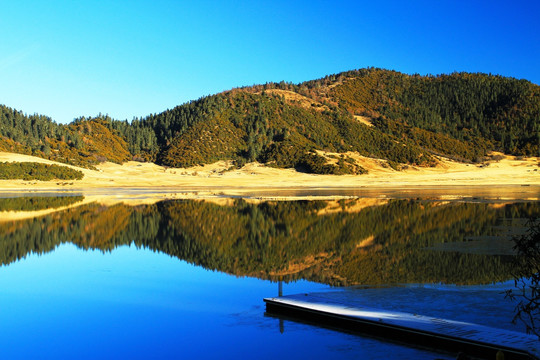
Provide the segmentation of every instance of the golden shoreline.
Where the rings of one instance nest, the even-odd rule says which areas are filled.
[[[151,163],[140,163],[131,161],[120,165],[112,163],[103,163],[97,166],[98,170],[92,170],[74,167],[85,174],[83,180],[48,181],[0,180],[0,192],[47,191],[122,192],[151,191],[181,194],[207,193],[215,195],[234,195],[263,193],[270,196],[274,193],[302,193],[317,192],[337,196],[341,193],[345,196],[368,192],[425,192],[472,193],[485,193],[490,196],[495,196],[500,192],[538,194],[540,185],[539,157],[517,158],[508,155],[498,161],[492,161],[479,165],[458,163],[445,159],[440,159],[439,166],[432,168],[413,167],[400,171],[381,166],[380,160],[359,157],[370,173],[364,175],[316,175],[297,172],[293,169],[278,169],[255,163],[248,164],[241,169],[231,169],[231,163],[223,161],[214,164],[183,169],[175,168],[167,168]],[[0,152],[0,162],[37,162],[51,164],[66,165],[35,157],[12,153]]]

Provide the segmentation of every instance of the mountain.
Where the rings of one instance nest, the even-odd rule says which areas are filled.
[[[224,160],[234,160],[237,167],[254,160],[276,167],[293,167],[300,171],[335,174],[360,174],[366,172],[352,157],[350,152],[379,159],[382,164],[398,169],[405,165],[434,166],[439,155],[463,162],[481,162],[492,151],[524,156],[538,156],[540,139],[540,87],[530,82],[496,75],[463,73],[433,76],[410,75],[382,69],[369,68],[346,72],[298,84],[270,83],[235,89],[189,102],[166,111],[131,121],[118,121],[102,115],[92,118],[81,118],[68,125],[58,125],[49,118],[39,115],[28,116],[4,106],[0,107],[0,150],[28,153],[69,163],[90,166],[104,160],[121,163],[130,159],[155,162],[169,167],[184,167]]]

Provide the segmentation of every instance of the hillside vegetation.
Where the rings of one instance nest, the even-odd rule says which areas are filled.
[[[58,125],[49,118],[41,115],[28,116],[5,106],[0,107],[0,150],[30,154],[67,163],[90,167],[102,161],[124,162],[128,160],[151,161],[170,167],[185,167],[210,163],[220,160],[233,160],[238,167],[255,160],[276,167],[293,167],[300,171],[329,174],[359,174],[367,172],[346,153],[355,152],[361,155],[385,160],[387,164],[397,169],[404,165],[434,166],[439,155],[463,162],[482,162],[492,150],[515,155],[538,156],[540,139],[540,87],[527,81],[495,75],[462,73],[434,76],[409,75],[387,70],[370,68],[346,72],[298,84],[270,83],[237,89],[199,99],[160,113],[130,121],[118,121],[102,115],[92,118],[80,118],[68,125]]]
[[[100,116],[95,118],[78,118],[68,125],[57,124],[48,117],[39,115],[28,116],[19,111],[0,105],[0,151],[5,151],[37,156],[47,159],[77,166],[91,168],[96,164],[105,161],[120,163],[130,160],[132,156],[129,152],[126,140],[110,129],[109,124],[114,121],[107,117]]]
[[[85,176],[81,171],[70,168],[66,166],[53,165],[31,162],[15,162],[11,163],[7,162],[0,162],[0,180],[20,179],[25,180],[38,180],[42,181],[57,180],[80,180]]]

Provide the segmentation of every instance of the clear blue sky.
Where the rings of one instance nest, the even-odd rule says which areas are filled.
[[[105,1],[63,1],[59,0],[23,1],[0,0],[0,102],[29,114],[38,113],[50,116],[57,122],[66,123],[81,115],[91,116],[101,112],[117,119],[129,119],[161,111],[200,97],[241,86],[284,80],[296,83],[343,71],[371,66],[397,70],[406,73],[435,74],[461,71],[493,73],[527,79],[540,85],[540,6],[538,1],[477,1],[473,0],[385,1],[254,1]]]

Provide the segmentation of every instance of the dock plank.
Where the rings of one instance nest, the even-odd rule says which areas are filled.
[[[421,340],[432,339],[443,344],[449,345],[456,349],[465,349],[483,354],[489,352],[494,354],[499,350],[503,351],[508,359],[540,359],[539,343],[537,336],[465,322],[436,318],[415,314],[383,310],[337,301],[333,297],[320,294],[301,294],[265,299],[267,311],[276,312],[286,312],[291,315],[297,314],[321,320],[331,320],[336,326],[341,322],[351,329],[351,323],[358,323],[359,328],[367,325],[369,329],[384,328],[384,334],[394,334],[403,338],[408,338]]]

